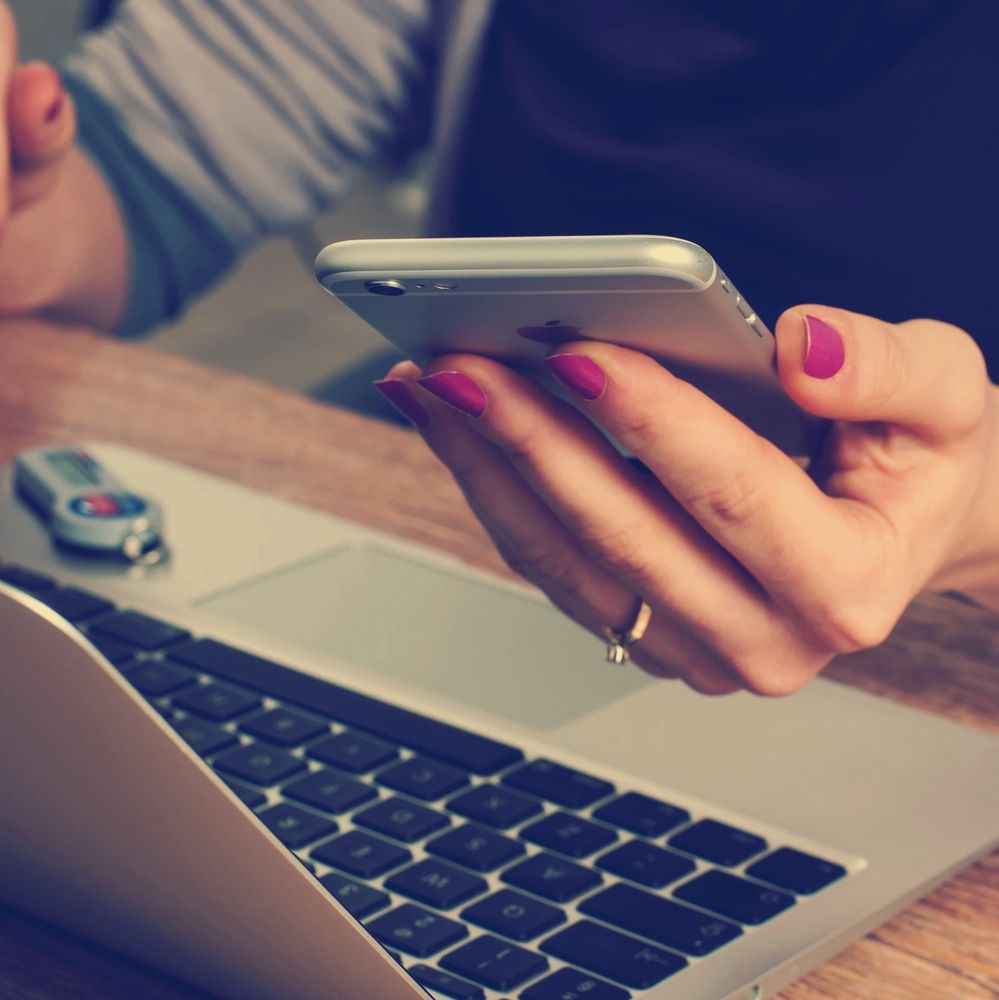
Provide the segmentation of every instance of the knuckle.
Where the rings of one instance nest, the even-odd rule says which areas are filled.
[[[578,528],[576,534],[585,547],[594,554],[600,563],[613,572],[621,572],[644,581],[654,579],[653,554],[655,549],[648,541],[645,530],[638,526],[630,524],[618,524],[613,526],[601,525],[583,525]]]
[[[728,658],[729,670],[742,681],[746,690],[758,696],[766,698],[782,698],[798,692],[831,661],[831,654],[818,648],[814,642],[803,642],[783,626],[776,635],[769,631],[764,639],[744,644]]]
[[[812,615],[819,631],[834,654],[853,653],[880,645],[889,637],[895,624],[895,619],[874,602],[855,602],[825,601]]]
[[[573,598],[581,593],[583,582],[573,560],[567,559],[564,552],[556,547],[540,542],[522,542],[514,546],[507,544],[501,548],[501,554],[509,567],[516,573],[534,583],[547,593],[555,592],[563,598]]]
[[[733,526],[738,526],[753,520],[761,505],[763,486],[753,467],[735,471],[723,482],[704,484],[697,489],[677,498],[681,504],[699,520],[703,517],[713,523],[720,522]]]

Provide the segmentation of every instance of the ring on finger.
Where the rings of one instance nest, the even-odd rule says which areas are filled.
[[[620,665],[627,663],[630,658],[630,647],[639,641],[645,635],[652,616],[652,608],[647,602],[640,598],[635,612],[629,625],[623,630],[615,630],[608,626],[604,630],[604,635],[607,641],[606,657],[607,661]]]

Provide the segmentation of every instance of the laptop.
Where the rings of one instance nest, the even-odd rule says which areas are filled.
[[[122,447],[93,443],[87,448],[128,484],[163,503],[172,555],[162,566],[130,568],[55,551],[37,519],[0,479],[0,757],[5,761],[0,810],[0,896],[6,902],[227,998],[402,1000],[430,995],[453,1000],[758,1000],[773,994],[999,843],[999,741],[984,733],[820,679],[790,699],[710,698],[604,662],[599,642],[559,615],[534,590],[485,574],[437,552]]]

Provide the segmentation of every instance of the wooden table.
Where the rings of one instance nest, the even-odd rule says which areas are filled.
[[[265,491],[446,549],[491,570],[506,572],[443,470],[437,467],[414,434],[311,402],[287,392],[82,331],[21,322],[0,325],[0,461],[7,462],[18,449],[47,442],[103,439],[126,444],[233,479]],[[999,996],[999,852],[966,871],[782,994],[783,1000],[997,1000]],[[915,603],[886,646],[838,661],[828,672],[838,680],[999,733],[999,617],[957,601],[930,596]],[[36,998],[189,1000],[203,993],[9,910],[0,909],[0,996],[5,1000]]]

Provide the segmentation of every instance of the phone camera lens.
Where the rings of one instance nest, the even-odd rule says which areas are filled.
[[[398,296],[406,294],[408,288],[403,282],[393,279],[387,280],[374,280],[365,282],[365,287],[370,293],[387,296]]]

